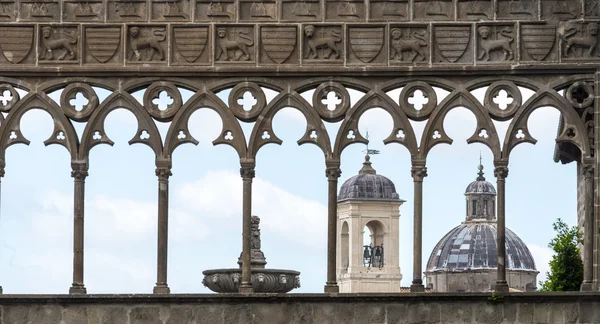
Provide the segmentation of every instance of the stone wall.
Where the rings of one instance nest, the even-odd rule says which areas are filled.
[[[516,293],[493,297],[489,294],[476,293],[454,294],[352,294],[328,295],[320,294],[264,295],[247,297],[236,295],[174,295],[166,296],[152,295],[18,296],[0,295],[0,323],[7,324],[330,324],[407,324],[428,323],[432,324],[489,323],[580,323],[595,324],[600,323],[600,293],[576,293]]]
[[[432,285],[433,292],[447,292],[451,293],[462,292],[487,292],[491,290],[497,279],[497,271],[494,269],[482,269],[478,270],[448,272],[450,271],[426,272],[426,286]],[[526,291],[528,283],[533,287],[537,287],[537,271],[527,271],[507,270],[506,276],[507,282],[510,288],[522,291]]]

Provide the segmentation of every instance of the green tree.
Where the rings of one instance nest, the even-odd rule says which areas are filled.
[[[546,273],[547,277],[545,282],[540,282],[541,287],[540,291],[579,291],[583,278],[583,265],[578,244],[582,243],[581,234],[576,226],[570,227],[559,218],[552,226],[557,233],[556,237],[552,239],[548,246],[553,249],[554,253],[549,264],[551,271]]]

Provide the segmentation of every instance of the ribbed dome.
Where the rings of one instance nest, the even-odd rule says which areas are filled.
[[[370,157],[367,155],[360,171],[358,175],[352,177],[343,183],[339,190],[338,201],[351,200],[351,199],[362,200],[366,200],[370,199],[377,200],[400,200],[399,196],[396,192],[395,185],[391,180],[384,176],[376,174],[376,172],[371,166]]]
[[[464,194],[478,193],[491,194],[496,195],[496,191],[494,185],[487,181],[483,175],[483,167],[480,163],[479,167],[479,171],[478,176],[475,181],[471,182],[467,187]]]
[[[440,271],[462,271],[480,269],[497,269],[497,259],[496,224],[492,222],[466,222],[453,229],[443,237],[433,250],[428,262],[427,267],[427,272]],[[513,232],[506,227],[506,268],[509,270],[519,270],[536,271],[535,262],[529,250],[523,241]]]

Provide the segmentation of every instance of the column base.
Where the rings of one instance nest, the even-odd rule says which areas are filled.
[[[595,289],[594,284],[591,282],[585,282],[581,284],[581,286],[580,291],[585,292],[590,291],[594,291]]]
[[[326,283],[326,284],[324,287],[324,293],[339,293],[339,285],[338,287],[337,283]]]
[[[170,288],[165,284],[157,284],[153,289],[153,293],[156,294],[170,294]]]
[[[69,290],[69,294],[87,294],[87,291],[84,285],[73,284],[70,288]]]
[[[252,294],[254,291],[251,283],[246,283],[242,282],[239,287],[239,293],[244,294]]]
[[[421,283],[412,283],[410,287],[410,292],[413,293],[413,292],[416,293],[424,292],[425,290],[425,288],[423,284]]]
[[[501,281],[497,281],[494,287],[494,292],[503,293],[508,293],[509,291],[509,287],[506,281],[500,282]]]

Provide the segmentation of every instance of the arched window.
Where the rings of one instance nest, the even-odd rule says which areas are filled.
[[[472,215],[477,215],[477,200],[473,199],[472,202]]]
[[[488,201],[489,200],[485,199],[483,201],[483,215],[486,216],[488,215]]]
[[[384,248],[383,244],[384,234],[384,228],[382,223],[378,221],[370,221],[365,225],[363,237],[363,263],[365,267],[381,268],[384,264]]]
[[[348,224],[347,222],[343,222],[341,232],[341,256],[342,258],[341,263],[342,269],[342,273],[346,273],[350,265],[349,262],[350,262],[349,253],[349,229]]]

